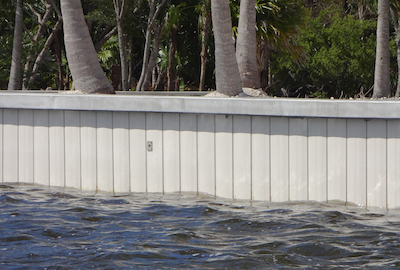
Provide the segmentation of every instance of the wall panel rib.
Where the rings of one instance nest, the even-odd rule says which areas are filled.
[[[18,173],[18,110],[14,109],[7,109],[3,111],[3,172],[3,182],[16,182],[20,181]]]
[[[289,158],[289,197],[291,201],[302,200],[307,200],[308,198],[308,137],[307,139],[308,133],[307,118],[290,118],[289,121]]]
[[[97,113],[93,111],[83,111],[80,113],[81,133],[81,170],[82,178],[81,188],[84,190],[98,190],[97,181],[97,121]]]
[[[270,117],[271,147],[270,146],[271,156],[271,200],[277,202],[288,201],[290,200],[289,189],[289,130],[289,122],[288,118],[280,117]]]
[[[198,191],[210,194],[216,196],[216,178],[215,145],[215,116],[206,114],[199,114],[198,117],[198,158]]]
[[[233,115],[215,115],[215,126],[216,132],[215,136],[216,166],[216,196],[227,198],[233,198],[233,137],[232,133],[233,129]]]
[[[163,154],[164,166],[163,164],[164,172],[163,171],[164,179],[164,192],[179,192],[181,189],[181,176],[180,172],[181,168],[180,163],[180,123],[179,114],[163,114],[163,143],[164,149]]]
[[[387,170],[386,172],[387,164],[387,129],[385,120],[371,120],[367,122],[367,207],[371,206],[386,207],[387,205],[387,185],[386,181],[387,177]]]
[[[251,137],[252,129],[251,116],[237,116],[237,115],[233,117],[233,178],[234,184],[233,188],[234,192],[234,199],[245,199],[250,200],[252,196],[251,192],[252,192],[251,182],[252,180],[252,152],[251,154],[252,146],[252,135]]]
[[[193,192],[198,192],[198,179],[197,168],[198,164],[197,157],[197,114],[180,114],[180,158],[181,180],[181,191],[184,192],[188,191]]]
[[[328,197],[327,196],[327,120],[322,118],[309,118],[308,121],[308,168],[309,190],[309,200],[322,201],[327,201]]]
[[[130,192],[130,169],[129,136],[129,112],[113,112],[113,157],[114,169],[113,167],[114,177],[114,192]]]
[[[35,183],[48,186],[50,183],[50,164],[49,159],[50,153],[49,144],[49,111],[45,110],[34,110],[34,159],[34,181]]]
[[[361,119],[348,119],[347,122],[347,201],[360,205],[366,206],[367,200],[367,179],[366,170],[367,161],[366,156],[367,152],[366,141],[366,121]]]
[[[34,147],[33,137],[33,110],[19,110],[18,117],[19,126],[18,127],[18,157],[19,165],[18,163],[19,174],[18,172],[20,182],[33,183],[34,181],[33,175],[34,169],[34,152],[33,145]]]
[[[270,190],[270,132],[269,128],[270,124],[270,118],[261,116],[253,116],[252,119],[252,164],[252,200],[259,200],[270,201],[271,197]]]
[[[327,169],[327,178],[328,200],[337,200],[346,201],[347,199],[347,138],[347,123],[346,119],[328,119],[327,122]]]
[[[66,183],[66,179],[65,174],[66,170],[65,165],[65,146],[66,148],[65,139],[65,130],[64,111],[50,110],[49,113],[49,136],[50,158],[50,185],[55,186],[64,187]]]
[[[81,187],[81,136],[80,111],[66,111],[65,114],[65,161],[66,179],[65,183],[67,187],[70,187],[80,189]]]

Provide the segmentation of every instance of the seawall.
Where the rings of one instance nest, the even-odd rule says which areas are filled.
[[[400,102],[388,100],[326,100],[304,99],[216,98],[181,96],[116,95],[80,95],[1,92],[0,97],[0,146],[1,182],[37,183],[42,185],[71,187],[79,189],[113,192],[204,192],[218,197],[279,202],[284,201],[311,200],[322,201],[339,200],[368,207],[396,208],[400,206]]]

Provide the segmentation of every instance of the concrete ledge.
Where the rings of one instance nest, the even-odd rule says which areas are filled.
[[[76,110],[86,111],[90,110],[99,111],[157,112],[186,113],[215,114],[240,115],[253,115],[301,117],[346,118],[383,119],[399,119],[400,102],[395,100],[328,100],[306,99],[272,98],[222,98],[200,97],[174,96],[114,95],[96,95],[48,94],[4,92],[0,94],[0,108]]]

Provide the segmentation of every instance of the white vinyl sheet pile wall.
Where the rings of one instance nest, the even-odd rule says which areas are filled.
[[[395,208],[400,206],[400,121],[397,116],[400,106],[396,101],[360,101],[273,99],[241,99],[225,98],[79,95],[1,93],[0,98],[1,182],[17,182],[69,187],[86,190],[114,192],[192,192],[205,193],[226,198],[271,201],[275,202],[313,200],[320,201],[340,200],[369,207]]]

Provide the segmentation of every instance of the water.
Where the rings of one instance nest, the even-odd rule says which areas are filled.
[[[368,211],[355,207],[348,208],[340,204],[300,203],[254,203],[225,200],[204,196],[172,194],[167,196],[139,194],[128,195],[92,194],[78,191],[27,185],[1,184],[0,189],[0,269],[190,269],[377,269],[400,268],[400,212],[396,210],[387,212],[382,210]]]

